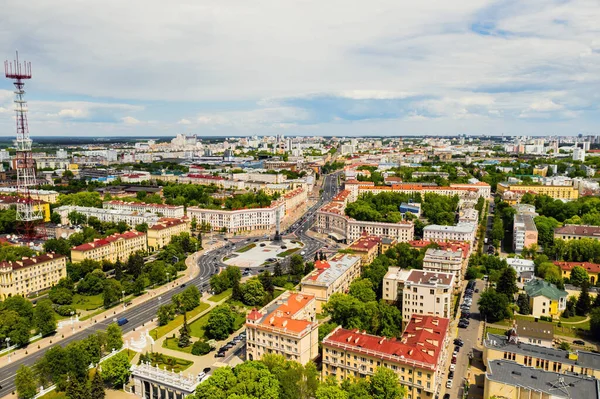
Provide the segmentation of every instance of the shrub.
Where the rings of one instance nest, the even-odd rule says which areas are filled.
[[[192,350],[193,351],[191,351],[193,355],[198,355],[198,356],[207,354],[211,351],[211,347],[207,342],[203,341],[196,341],[193,345]]]
[[[62,316],[70,316],[72,311],[73,312],[76,313],[76,309],[72,306],[66,305],[61,305],[63,306],[59,306],[55,309],[58,314]]]

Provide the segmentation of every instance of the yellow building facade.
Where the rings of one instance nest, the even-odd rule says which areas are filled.
[[[20,295],[25,297],[33,293],[39,292],[49,288],[56,284],[60,279],[66,277],[66,262],[67,258],[65,256],[52,253],[48,253],[35,257],[29,258],[25,257],[20,260],[12,262],[5,261],[0,263],[0,299],[3,300],[11,296]]]
[[[532,192],[538,195],[547,195],[555,199],[576,200],[579,196],[579,191],[571,186],[536,185],[511,184],[509,183],[498,183],[497,188],[497,193],[501,195],[507,191],[513,191]]]
[[[147,232],[148,248],[149,251],[156,251],[169,244],[172,238],[173,237],[183,233],[190,233],[190,225],[186,220],[166,218],[161,220],[150,228],[149,227]]]
[[[97,261],[107,260],[114,263],[118,258],[122,261],[126,261],[130,255],[139,251],[147,252],[147,241],[146,234],[132,230],[121,234],[115,234],[102,239],[97,239],[92,242],[80,245],[71,249],[71,259],[73,263],[81,262],[86,259]]]

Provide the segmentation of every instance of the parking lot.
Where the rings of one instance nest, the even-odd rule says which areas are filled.
[[[465,299],[470,298],[471,304],[463,307],[464,311],[469,313],[468,317],[463,318],[468,320],[468,324],[461,322],[461,312],[460,308],[457,317],[452,323],[450,332],[452,336],[451,343],[456,339],[461,339],[459,345],[452,344],[449,350],[448,359],[446,366],[442,374],[443,382],[443,387],[441,392],[445,393],[439,398],[448,399],[462,399],[464,383],[469,377],[470,372],[469,367],[470,357],[479,355],[477,347],[480,319],[477,304],[480,294],[484,287],[482,281],[476,281],[471,294],[467,294],[463,291],[461,299],[461,307],[465,303]]]

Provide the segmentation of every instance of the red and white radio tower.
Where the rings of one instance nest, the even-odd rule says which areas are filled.
[[[32,154],[32,141],[29,136],[29,132],[27,120],[27,104],[24,98],[24,81],[31,78],[31,62],[19,62],[17,51],[16,59],[11,62],[5,61],[5,77],[14,81],[15,90],[16,134],[15,142],[16,150],[15,166],[17,171],[17,195],[21,198],[17,203],[16,215],[17,229],[24,240],[31,241],[41,238],[45,235],[43,228],[39,228],[44,219],[42,206],[36,208],[36,202],[31,196],[29,188],[36,185],[35,163]]]

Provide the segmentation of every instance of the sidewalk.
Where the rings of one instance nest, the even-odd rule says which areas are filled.
[[[99,322],[109,321],[116,317],[125,310],[121,304],[93,317],[72,326],[69,325],[57,330],[56,335],[43,338],[31,344],[27,348],[18,349],[11,353],[0,357],[0,368],[7,365],[12,362],[19,360],[37,351],[45,350],[54,345],[61,342],[65,337],[86,329]],[[185,261],[187,267],[184,275],[175,281],[157,288],[149,290],[144,294],[131,300],[132,304],[127,307],[127,310],[132,308],[156,297],[177,286],[194,278],[199,272],[199,268],[197,264],[197,258],[206,251],[223,245],[220,242],[205,248],[187,257]]]

